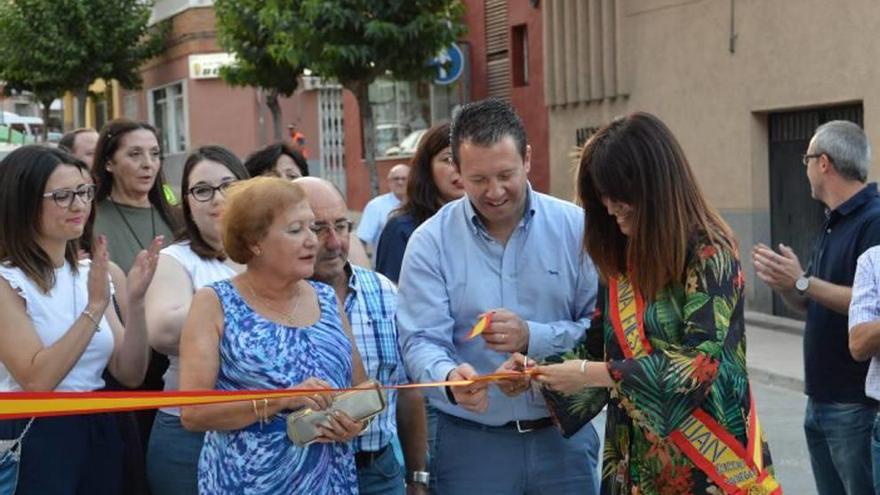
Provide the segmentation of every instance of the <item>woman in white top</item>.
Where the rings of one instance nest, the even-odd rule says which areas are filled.
[[[146,299],[149,342],[155,350],[169,357],[169,367],[164,376],[165,391],[177,390],[179,378],[179,347],[180,334],[195,291],[214,282],[230,278],[244,269],[226,257],[221,236],[220,219],[225,207],[225,190],[231,183],[249,178],[247,170],[236,156],[225,148],[217,146],[205,146],[194,151],[184,164],[181,190],[183,194],[183,215],[186,228],[178,237],[176,243],[162,250],[155,278],[148,290]],[[181,426],[179,408],[160,409],[153,424],[147,452],[147,475],[152,495],[196,495],[198,461],[205,433],[187,431]]]
[[[143,298],[155,270],[162,238],[158,237],[137,256],[127,280],[128,305],[125,328],[109,303],[112,291],[108,275],[109,255],[104,237],[95,240],[91,263],[77,261],[78,243],[90,213],[95,192],[86,165],[66,152],[32,144],[13,151],[0,164],[0,296],[0,391],[95,391],[105,386],[101,375],[106,367],[115,378],[128,386],[137,386],[144,378],[148,355]],[[114,416],[106,414],[89,414],[61,417],[0,421],[0,439],[16,438],[31,424],[23,438],[17,494],[75,493],[102,494],[120,493],[122,476],[122,446]]]

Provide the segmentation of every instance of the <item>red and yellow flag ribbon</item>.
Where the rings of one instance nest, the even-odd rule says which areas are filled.
[[[14,392],[0,393],[0,420],[36,417],[55,416],[127,411],[236,402],[267,398],[292,397],[310,395],[317,393],[350,391],[356,388],[327,389],[323,388],[298,388],[294,389],[270,390],[228,391],[209,390],[162,392],[105,391],[97,392]],[[447,381],[426,383],[384,386],[385,389],[398,389],[465,386],[480,382],[492,382],[507,379],[514,379],[532,375],[534,370],[521,371],[507,371],[478,376],[470,380]]]
[[[733,435],[702,409],[696,408],[668,438],[702,471],[727,494],[782,495],[782,488],[764,466],[762,443],[763,438],[753,398],[750,403],[748,445],[744,448]],[[631,359],[651,355],[652,348],[645,331],[643,317],[645,305],[642,297],[625,276],[609,280],[610,318],[616,339],[626,358]]]
[[[471,332],[467,335],[466,339],[470,340],[480,335],[488,328],[491,323],[493,313],[490,312],[483,315],[472,328]]]

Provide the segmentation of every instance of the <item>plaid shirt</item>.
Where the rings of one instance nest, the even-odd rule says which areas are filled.
[[[351,325],[355,341],[360,352],[367,375],[384,385],[393,385],[407,383],[405,371],[398,342],[398,335],[395,317],[397,306],[397,289],[387,278],[371,270],[350,264],[347,268],[349,273],[349,291],[344,304],[345,310]],[[366,432],[355,439],[354,444],[357,451],[377,451],[387,445],[397,433],[396,416],[397,390],[387,390],[387,408],[373,420]]]

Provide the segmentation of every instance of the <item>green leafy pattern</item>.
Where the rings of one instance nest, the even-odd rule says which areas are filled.
[[[570,436],[598,413],[607,400],[608,410],[601,492],[606,495],[724,493],[667,438],[696,408],[703,409],[746,448],[749,416],[750,394],[745,359],[743,276],[737,253],[702,241],[692,244],[684,282],[671,284],[646,303],[644,318],[646,333],[652,347],[652,354],[627,359],[618,343],[609,318],[608,290],[601,290],[596,316],[585,338],[574,350],[550,360],[578,359],[605,360],[615,383],[611,389],[590,388],[572,396],[545,391],[548,404],[565,435]],[[762,443],[766,465],[772,470],[768,446]]]

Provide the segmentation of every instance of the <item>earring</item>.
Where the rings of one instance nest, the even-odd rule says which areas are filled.
[[[260,256],[262,255],[262,251],[259,247],[255,247],[257,248],[254,248],[254,253],[256,256]]]

